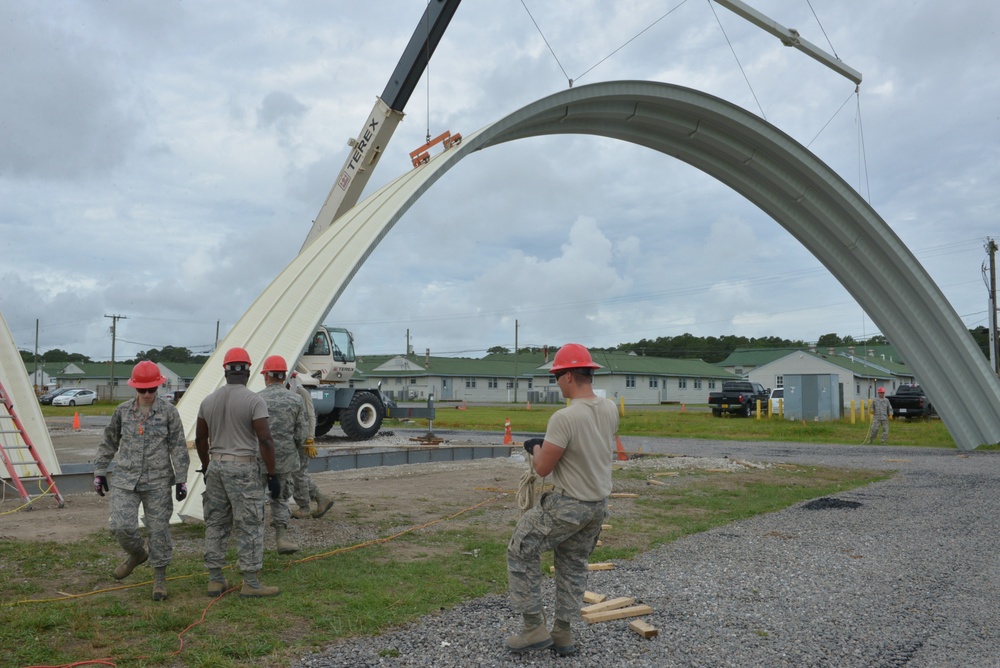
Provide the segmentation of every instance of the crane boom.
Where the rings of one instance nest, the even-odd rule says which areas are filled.
[[[376,99],[376,104],[357,137],[348,141],[351,150],[303,244],[302,249],[307,246],[345,212],[356,204],[389,140],[403,117],[403,110],[460,3],[460,0],[430,0],[381,96]]]

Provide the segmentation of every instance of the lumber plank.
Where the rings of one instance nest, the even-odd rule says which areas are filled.
[[[583,602],[590,604],[600,603],[607,600],[607,595],[597,593],[588,591],[584,591]]]
[[[586,606],[581,609],[581,614],[589,614],[627,607],[635,604],[635,599],[630,597],[618,597],[612,599]]]
[[[636,493],[611,493],[610,496],[612,498],[639,498],[640,495]]]
[[[603,562],[605,563],[588,564],[588,571],[593,571],[614,570],[615,567],[613,563],[609,562]]]
[[[637,616],[652,614],[653,610],[649,605],[637,605],[629,607],[583,615],[583,618],[590,624]]]
[[[648,639],[658,635],[658,629],[654,627],[642,620],[636,620],[629,622],[629,628],[642,637]]]

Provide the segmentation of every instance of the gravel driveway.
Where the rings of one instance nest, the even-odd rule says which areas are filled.
[[[921,449],[623,438],[627,449],[760,461],[898,470],[892,479],[838,495],[814,510],[803,504],[682,539],[608,571],[592,573],[588,589],[614,597],[626,595],[651,606],[655,613],[643,619],[660,631],[657,637],[645,640],[627,629],[628,620],[573,625],[579,654],[562,659],[546,650],[513,656],[503,648],[503,639],[520,625],[504,597],[484,597],[374,638],[353,639],[330,646],[325,652],[301,658],[294,666],[417,666],[490,668],[496,666],[698,666],[961,667],[1000,666],[1000,631],[996,627],[1000,522],[1000,453]],[[552,591],[549,579],[545,599],[551,605]]]

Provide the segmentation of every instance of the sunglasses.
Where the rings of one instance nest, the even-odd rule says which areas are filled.
[[[158,388],[152,387],[154,388],[136,388],[136,391],[141,394],[154,393],[156,392]]]
[[[554,373],[553,376],[557,382],[563,375],[569,373],[569,370],[561,370],[559,371]]]

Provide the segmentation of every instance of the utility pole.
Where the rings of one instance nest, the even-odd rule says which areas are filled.
[[[515,320],[515,340],[514,363],[514,404],[518,403],[518,326],[518,320]]]
[[[991,238],[987,238],[986,249],[989,255],[989,269],[990,273],[989,282],[990,333],[990,357],[993,368],[995,374],[1000,374],[1000,355],[998,355],[997,316],[996,289],[996,254],[998,247],[996,242]]]
[[[114,402],[115,368],[115,356],[116,334],[116,327],[118,319],[127,319],[127,317],[119,315],[105,315],[104,317],[112,319],[112,326],[111,330],[112,336],[112,348],[110,374],[109,395],[110,400]]]

